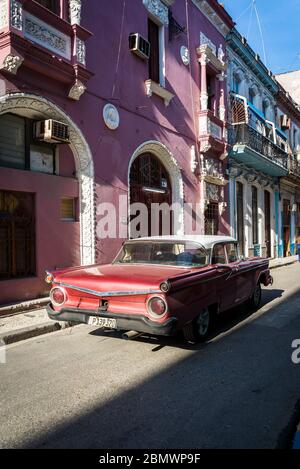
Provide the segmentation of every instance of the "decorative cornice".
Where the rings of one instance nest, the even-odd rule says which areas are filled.
[[[199,57],[199,61],[202,65],[203,64],[205,60],[206,62],[208,61],[213,65],[215,69],[221,72],[226,70],[226,64],[217,57],[213,52],[211,48],[208,44],[204,44],[197,48],[197,53]]]
[[[169,22],[169,11],[167,6],[160,0],[143,0],[143,5],[145,6],[149,13],[156,17],[162,25],[168,26]]]
[[[218,14],[216,10],[222,7],[216,3],[216,8],[213,8],[208,0],[191,0],[195,5],[201,12],[212,24],[220,33],[224,38],[228,34],[230,30],[234,25],[234,24],[224,9],[227,19],[223,18]]]
[[[278,91],[278,85],[272,74],[263,63],[260,58],[247,43],[247,41],[240,35],[236,29],[233,29],[228,35],[226,39],[228,45],[242,60],[251,70],[273,95],[275,95]]]

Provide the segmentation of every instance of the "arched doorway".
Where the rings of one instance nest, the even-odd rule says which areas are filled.
[[[168,198],[169,202],[172,206],[173,222],[170,232],[177,235],[184,235],[184,195],[182,174],[178,163],[168,148],[159,141],[152,140],[143,143],[136,149],[131,158],[128,170],[128,180],[129,194],[128,203],[131,208],[133,202],[140,201],[137,196],[138,192],[135,191],[136,184],[131,185],[136,169],[131,171],[135,163],[141,155],[151,154],[152,165],[153,163],[155,165],[154,161],[158,161],[161,166],[161,175],[166,174],[166,177],[161,179],[167,179]],[[131,225],[129,225],[129,235],[132,239],[134,235],[131,230]],[[131,210],[129,207],[129,217],[131,214]],[[160,190],[162,187],[155,187]],[[161,197],[166,198],[167,194]],[[137,166],[138,172],[140,168]],[[161,183],[166,184],[162,180]]]
[[[14,93],[0,98],[0,115],[12,112],[17,115],[37,120],[48,119],[52,119],[66,123],[69,127],[70,145],[75,161],[77,176],[80,188],[79,212],[80,222],[80,249],[81,265],[87,265],[95,263],[95,205],[94,201],[95,197],[94,184],[94,167],[92,155],[88,144],[81,131],[70,117],[59,107],[45,98],[36,95],[23,93]]]
[[[130,201],[131,205],[137,203],[144,204],[147,209],[147,220],[148,236],[157,236],[165,234],[172,234],[173,230],[173,225],[172,214],[167,213],[168,209],[172,204],[172,189],[169,175],[165,167],[159,159],[153,154],[149,152],[141,154],[137,157],[131,166],[129,179],[130,185]],[[161,211],[157,212],[157,220],[155,223],[152,208],[154,204],[164,204]],[[169,217],[169,222],[167,228],[164,222],[164,217]],[[130,220],[134,220],[134,215],[130,214]]]

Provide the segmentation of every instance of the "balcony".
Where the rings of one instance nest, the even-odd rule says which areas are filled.
[[[211,110],[199,111],[199,137],[200,147],[201,153],[206,153],[210,151],[214,152],[220,156],[225,153],[226,149],[226,143],[224,133],[224,122],[214,115],[214,114]]]
[[[93,74],[86,69],[86,41],[91,36],[90,32],[83,28],[72,18],[72,24],[34,1],[22,0],[0,0],[0,72],[15,75],[20,74],[19,70],[29,70],[31,74],[39,74],[49,78],[56,84],[64,84],[68,98],[78,100],[86,88],[86,83]]]
[[[298,159],[297,155],[289,155],[288,162],[288,175],[290,178],[295,179],[297,180],[297,184],[299,184],[300,172],[300,163],[298,160]]]
[[[247,124],[240,124],[238,125],[232,125],[229,130],[228,137],[229,144],[233,147],[230,152],[230,157],[241,163],[271,176],[276,177],[286,176],[288,173],[288,154],[273,142],[258,132]]]

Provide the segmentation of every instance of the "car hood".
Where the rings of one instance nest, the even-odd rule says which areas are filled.
[[[67,286],[77,287],[102,292],[128,292],[157,290],[162,282],[168,279],[189,273],[191,269],[172,266],[156,265],[140,265],[110,264],[108,265],[98,265],[83,267],[76,269],[70,269],[53,273],[54,277],[54,283],[63,284]]]

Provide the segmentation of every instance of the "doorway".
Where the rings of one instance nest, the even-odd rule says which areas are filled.
[[[271,201],[270,192],[265,190],[264,194],[264,198],[265,216],[265,237],[266,251],[266,255],[269,259],[271,256]]]
[[[244,196],[243,185],[241,182],[237,182],[236,185],[236,191],[237,213],[237,238],[239,246],[240,252],[243,255],[245,255],[244,240],[245,225],[244,224]]]
[[[172,214],[169,209],[172,204],[172,190],[169,176],[165,167],[153,153],[144,153],[137,157],[131,166],[129,179],[130,185],[130,225],[138,214],[131,212],[132,208],[132,204],[139,203],[144,204],[147,210],[147,236],[157,236],[173,234],[173,219]],[[163,208],[159,211],[157,220],[151,216],[153,204],[165,204]],[[167,215],[170,219],[166,227]],[[136,226],[135,230],[139,230],[141,226]],[[131,230],[130,228],[131,237],[135,237]]]

